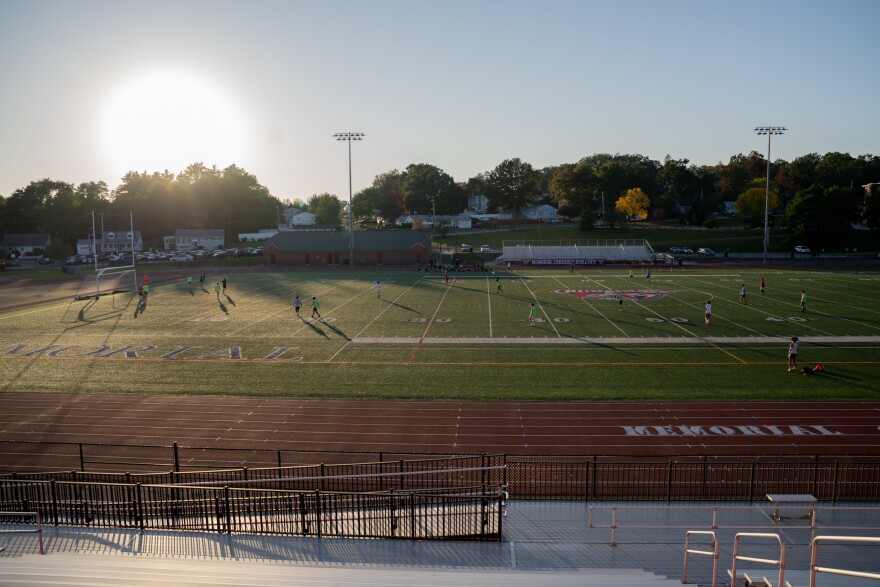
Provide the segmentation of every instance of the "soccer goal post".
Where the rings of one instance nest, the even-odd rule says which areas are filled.
[[[90,276],[84,279],[76,296],[77,300],[96,298],[107,295],[137,291],[138,285],[136,270],[133,265],[97,269],[93,282]]]

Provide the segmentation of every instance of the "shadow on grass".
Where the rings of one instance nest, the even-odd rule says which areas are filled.
[[[392,305],[407,311],[421,313],[416,310],[408,306],[402,305],[397,303],[393,301],[387,301],[388,304]]]
[[[303,318],[303,322],[311,329],[316,333],[327,338],[329,338],[325,332],[312,321],[307,321]]]
[[[223,313],[228,315],[228,309],[226,305],[221,301],[220,301],[218,297],[218,303],[219,307]]]
[[[349,341],[351,340],[347,335],[347,334],[342,331],[331,324],[326,322],[322,320],[322,324],[339,336]]]
[[[223,294],[227,300],[232,306],[236,306],[236,305],[233,299],[227,294]]]

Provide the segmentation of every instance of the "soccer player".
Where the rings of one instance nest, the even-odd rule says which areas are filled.
[[[146,300],[148,296],[149,290],[149,283],[145,283],[144,285],[143,283],[143,294],[144,300]]]
[[[377,295],[377,298],[380,298],[381,294],[381,285],[380,281],[377,281],[375,287]]]
[[[741,287],[740,298],[739,302],[748,305],[747,298],[747,289],[745,284],[743,283]]]
[[[632,280],[634,278],[632,269],[629,269],[629,278]]]
[[[200,287],[204,288],[204,282],[206,278],[206,276],[203,272],[200,277]]]
[[[321,318],[320,314],[318,310],[319,306],[317,298],[314,295],[312,298],[312,312],[311,317],[313,318],[317,315],[318,318]]]
[[[763,277],[761,277],[760,282],[760,293],[762,296],[765,295],[765,281]]]
[[[449,283],[449,274],[448,269],[444,271],[445,280],[445,284],[448,285]]]
[[[806,295],[805,290],[801,290],[800,304],[801,312],[806,312],[806,303],[807,299]]]
[[[227,279],[224,277],[222,280],[222,292],[225,295],[227,287]]]
[[[529,315],[528,321],[530,326],[534,326],[536,322],[537,310],[533,301],[530,306]]]
[[[496,278],[496,293],[503,293],[503,291],[500,276]]]
[[[619,306],[619,310],[621,311],[624,309],[622,308],[624,300],[620,292],[617,292],[615,297]]]
[[[651,273],[650,269],[647,269],[646,272],[646,278],[649,282],[651,277]]]
[[[188,274],[187,279],[186,281],[189,289],[192,290],[192,278],[191,274]]]
[[[707,300],[705,305],[704,316],[705,325],[709,325],[710,323],[712,312],[712,307],[711,300]]]
[[[788,353],[788,371],[792,372],[796,371],[796,359],[798,351],[798,337],[794,336],[790,338],[790,343]]]
[[[296,316],[299,317],[300,314],[299,314],[301,306],[302,306],[302,302],[298,294],[295,298],[294,303],[294,307]]]
[[[220,282],[216,282],[215,286],[214,288],[217,299],[219,300],[220,290],[221,292],[221,287]]]

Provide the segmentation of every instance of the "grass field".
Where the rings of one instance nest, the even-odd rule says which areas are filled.
[[[203,289],[178,280],[154,283],[146,305],[130,292],[83,301],[66,301],[0,314],[0,391],[36,391],[242,395],[373,399],[384,398],[500,401],[878,399],[880,389],[880,274],[717,269],[656,271],[649,282],[640,271],[631,280],[626,269],[577,271],[557,270],[500,272],[503,293],[496,293],[495,276],[483,273],[455,273],[447,286],[439,273],[380,271],[292,273],[230,273],[228,294],[214,295],[213,283],[222,276],[210,276]],[[786,372],[787,338],[794,335],[801,337],[800,365],[826,363],[828,375],[810,377]],[[703,306],[711,297],[715,311],[710,327],[703,324]],[[322,319],[311,319],[310,297],[318,297]],[[295,317],[291,301],[297,293],[304,301],[301,318]],[[799,290],[807,290],[808,312],[799,312]],[[539,323],[528,325],[529,306],[535,302]],[[741,283],[748,285],[748,305],[738,303]],[[609,292],[619,292],[625,297],[622,312]],[[759,277],[767,279],[767,294],[758,295]],[[380,299],[374,290],[377,279],[382,283]]]

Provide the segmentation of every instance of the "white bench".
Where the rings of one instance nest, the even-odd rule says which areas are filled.
[[[780,514],[780,505],[787,504],[807,504],[809,509],[808,515],[801,517],[809,517],[811,520],[811,526],[815,527],[815,507],[817,502],[817,498],[809,494],[767,494],[768,500],[775,505],[774,513],[770,516],[778,523],[782,518]]]

